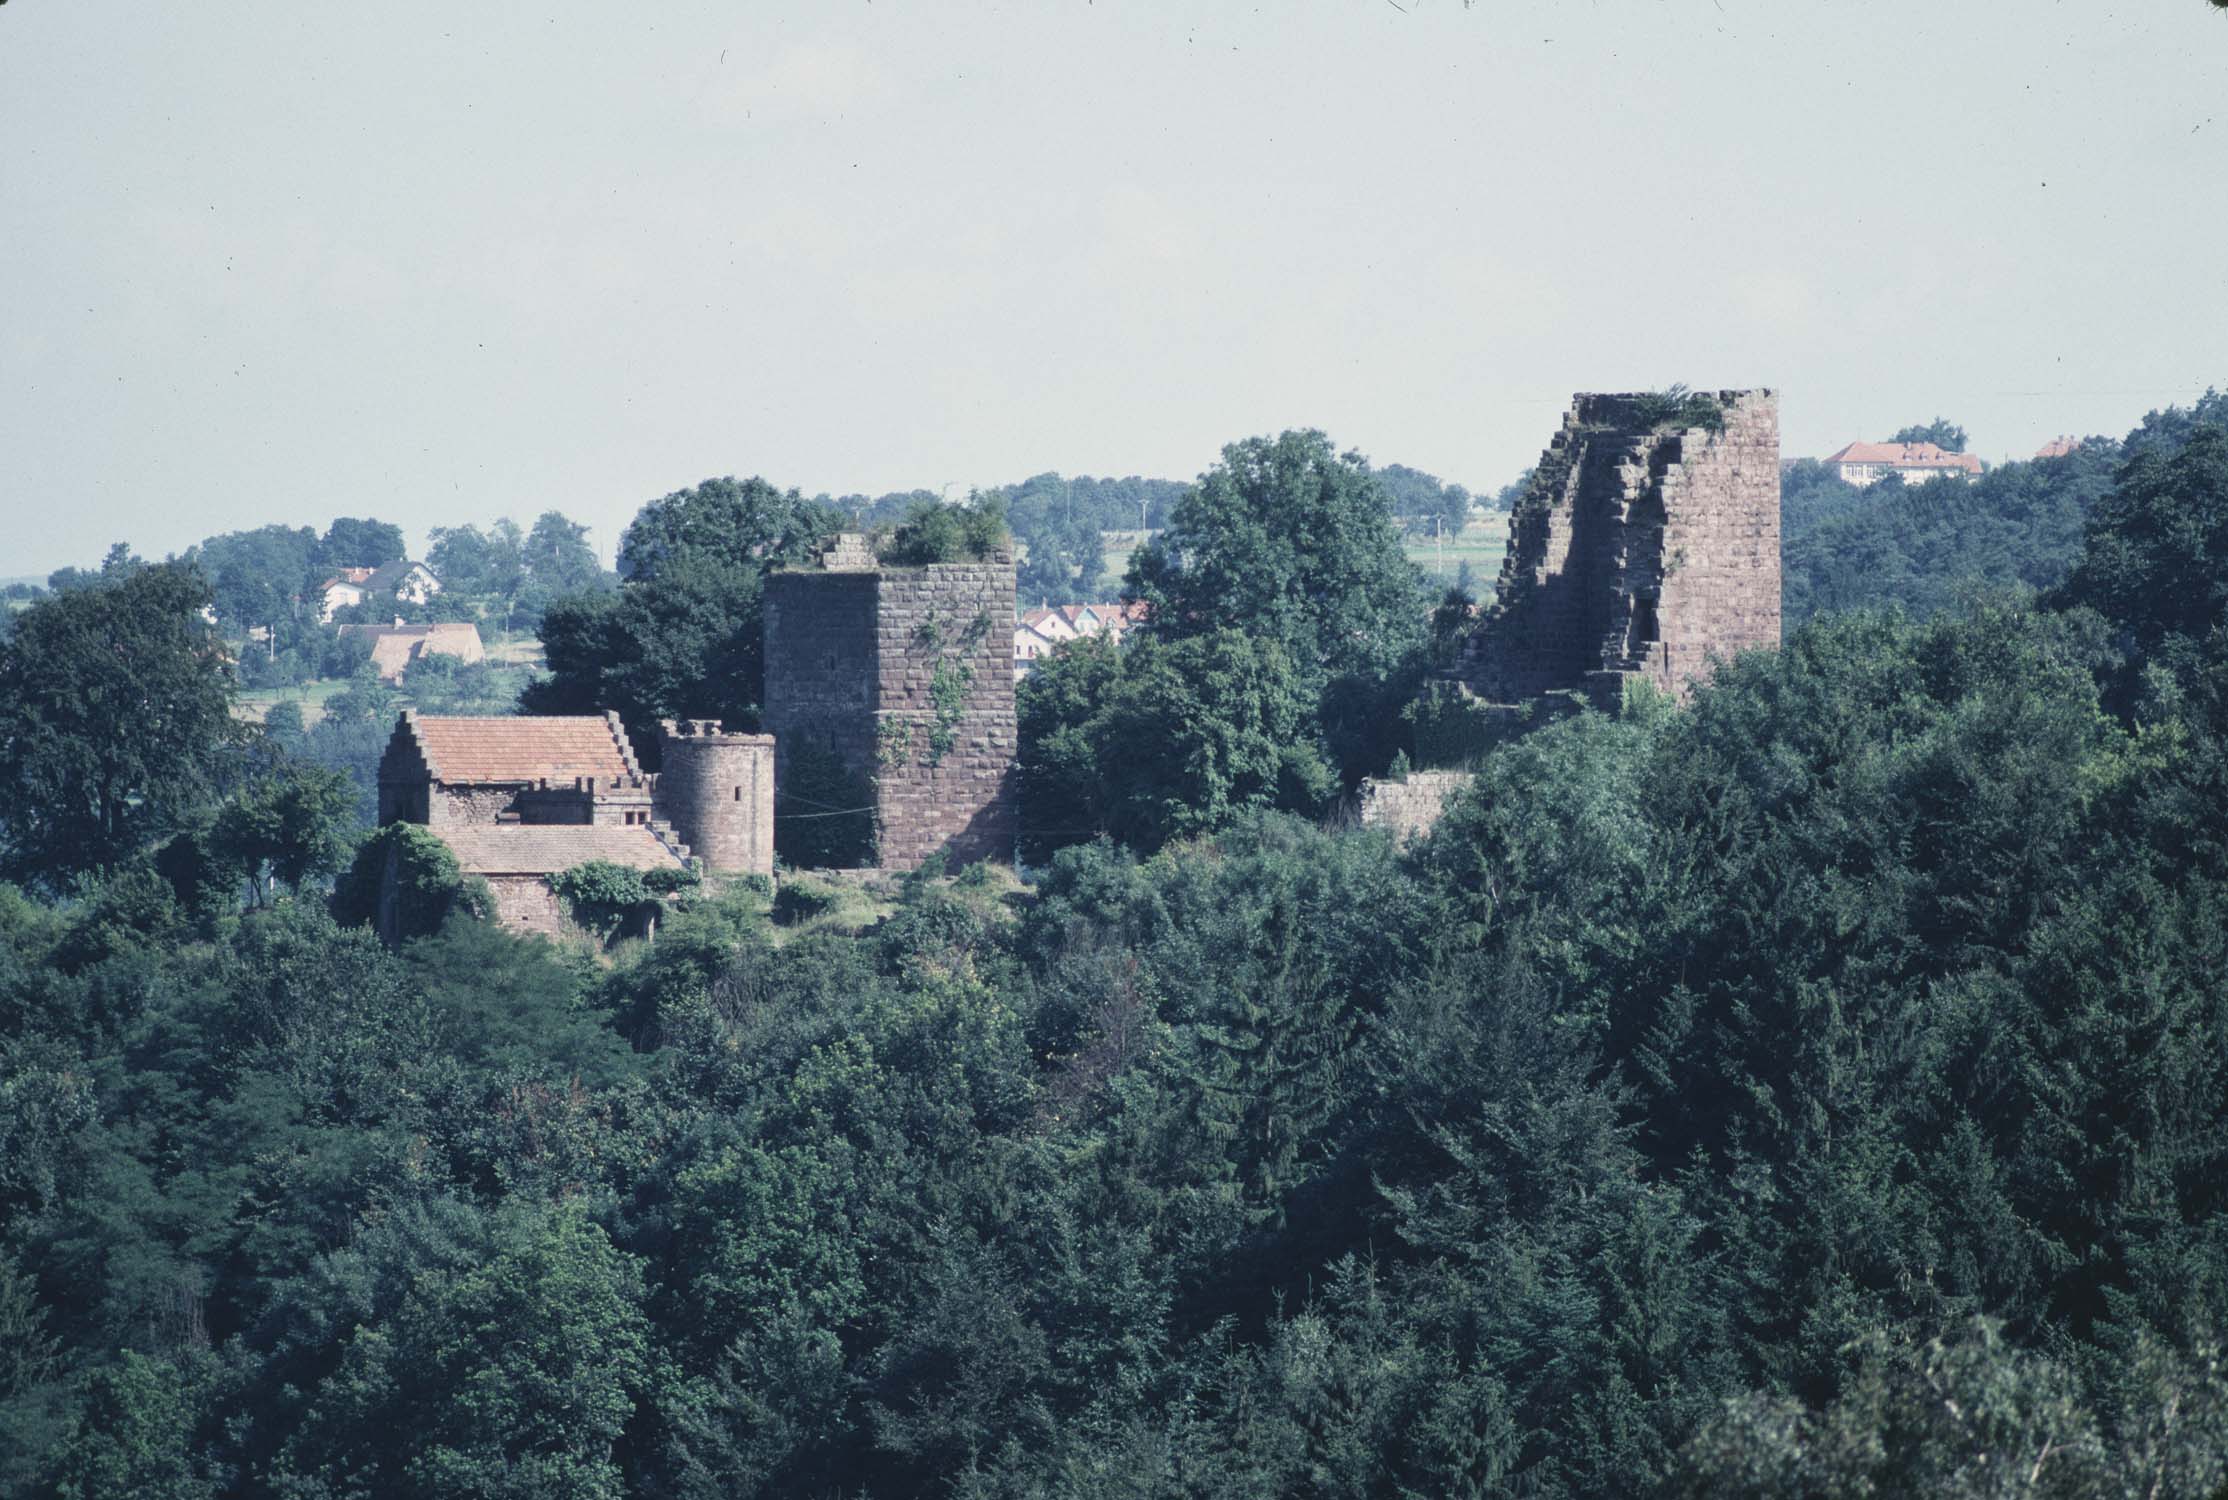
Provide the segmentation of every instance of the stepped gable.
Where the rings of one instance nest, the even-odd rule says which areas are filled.
[[[686,861],[646,827],[511,824],[437,827],[433,830],[451,849],[464,873],[485,876],[547,876],[596,859],[639,870],[685,866]]]
[[[1578,395],[1514,511],[1496,604],[1485,616],[1452,674],[1469,693],[1492,704],[1525,705],[1551,694],[1582,696],[1600,706],[1614,706],[1628,680],[1643,679],[1682,697],[1719,662],[1742,650],[1778,645],[1781,625],[1780,505],[1776,392],[1759,389],[1700,393],[1687,401],[1708,403],[1710,421],[1694,422],[1695,409],[1646,393]]]
[[[585,776],[603,783],[640,777],[639,766],[616,715],[547,717],[424,717],[408,713],[398,728],[389,755],[408,737],[431,779],[446,785],[505,785],[571,781]]]

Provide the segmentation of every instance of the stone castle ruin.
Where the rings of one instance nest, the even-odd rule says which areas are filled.
[[[1758,389],[1700,393],[1680,399],[1644,394],[1579,394],[1513,511],[1496,604],[1475,633],[1453,675],[1468,692],[1490,704],[1524,704],[1552,693],[1578,693],[1599,707],[1614,707],[1627,680],[1645,680],[1680,698],[1719,661],[1745,649],[1778,645],[1781,622],[1777,393]]]
[[[845,820],[862,834],[844,862],[910,872],[939,853],[955,863],[1012,859],[1018,831],[1013,644],[1017,577],[1010,551],[975,560],[902,567],[879,560],[863,535],[843,534],[816,564],[769,575],[764,600],[764,734],[732,733],[713,721],[666,721],[660,773],[644,773],[618,717],[401,718],[379,769],[380,822],[420,822],[446,840],[466,872],[487,878],[506,922],[553,933],[565,923],[548,877],[594,859],[646,870],[695,867],[712,876],[772,873],[778,817],[785,839]],[[1722,658],[1780,640],[1777,395],[1764,389],[1691,394],[1579,394],[1513,513],[1498,598],[1437,690],[1493,722],[1523,723],[1539,708],[1615,707],[1634,681],[1682,696]],[[1410,835],[1426,831],[1467,775],[1443,770],[1363,786],[1359,820]]]
[[[905,567],[881,564],[861,536],[846,534],[814,567],[776,572],[767,582],[765,734],[732,733],[713,720],[668,720],[661,726],[661,771],[645,773],[618,715],[482,718],[401,715],[379,767],[379,821],[422,824],[448,844],[464,873],[486,879],[505,925],[556,935],[566,922],[549,877],[595,860],[642,871],[696,868],[707,876],[770,875],[775,867],[776,787],[787,793],[784,818],[852,818],[872,833],[863,852],[881,869],[909,872],[939,852],[956,862],[1011,858],[1018,827],[1014,787],[1017,740],[1011,660],[1016,571],[1009,552],[978,561]],[[831,807],[795,791],[800,769],[815,759],[837,772],[854,803]]]
[[[378,770],[379,821],[423,824],[448,845],[465,874],[485,878],[495,897],[498,920],[506,925],[555,935],[565,920],[547,877],[595,860],[640,870],[700,868],[706,874],[770,873],[772,866],[772,740],[764,735],[729,735],[701,722],[667,723],[662,741],[664,770],[645,774],[617,714],[561,717],[431,717],[402,714]]]

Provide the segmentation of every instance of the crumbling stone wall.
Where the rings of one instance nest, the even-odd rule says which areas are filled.
[[[432,826],[493,825],[502,820],[504,815],[515,811],[520,788],[507,786],[471,786],[453,787],[436,784],[431,789],[426,822]]]
[[[1365,827],[1383,827],[1400,839],[1428,835],[1454,796],[1474,778],[1467,770],[1414,771],[1401,780],[1363,779],[1358,790],[1356,804],[1360,823]]]
[[[1014,763],[1017,737],[1010,658],[1016,570],[1007,553],[987,560],[900,568],[862,565],[859,549],[845,538],[830,556],[836,566],[783,571],[768,579],[765,620],[767,679],[763,720],[774,736],[777,784],[787,788],[790,769],[805,748],[833,754],[870,789],[881,868],[908,871],[939,851],[955,862],[1011,858],[1017,833]],[[793,805],[785,798],[777,818],[829,811]]]
[[[539,875],[497,875],[482,876],[493,896],[495,922],[503,928],[520,934],[533,933],[555,939],[577,930],[570,922],[562,900],[549,885],[547,878]]]
[[[1781,633],[1777,393],[1761,389],[1707,394],[1723,425],[1657,421],[1644,394],[1580,394],[1512,514],[1497,603],[1474,636],[1455,674],[1470,691],[1491,703],[1520,703],[1546,693],[1576,690],[1607,707],[1637,677],[1681,697],[1719,661],[1743,649],[1777,645]]]

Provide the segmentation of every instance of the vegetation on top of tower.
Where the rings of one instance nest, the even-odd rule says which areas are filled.
[[[1644,393],[1634,400],[1635,413],[1640,422],[1657,431],[1698,428],[1713,432],[1723,431],[1725,423],[1724,406],[1714,394],[1694,391],[1683,383],[1676,383],[1661,391]]]
[[[886,534],[878,532],[874,539],[877,556],[883,563],[896,566],[912,566],[989,559],[1012,544],[1003,499],[995,495],[978,497],[973,504],[963,505],[929,500],[915,504],[902,523]]]

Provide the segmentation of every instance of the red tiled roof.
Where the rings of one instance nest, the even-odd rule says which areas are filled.
[[[483,824],[431,828],[451,849],[464,873],[482,875],[548,875],[594,860],[644,870],[681,864],[680,860],[644,826]]]
[[[604,716],[528,717],[429,717],[412,714],[406,720],[435,779],[449,785],[534,782],[544,778],[561,783],[586,775],[606,781],[635,774],[630,747],[624,749],[613,721]]]
[[[2071,435],[2061,436],[2042,446],[2034,455],[2036,459],[2046,459],[2067,456],[2074,452],[2079,446],[2079,440]]]
[[[1900,468],[1956,469],[1977,474],[1983,469],[1982,461],[1975,455],[1949,452],[1930,442],[1902,444],[1857,442],[1849,444],[1826,458],[1826,463],[1861,464],[1882,464]]]

